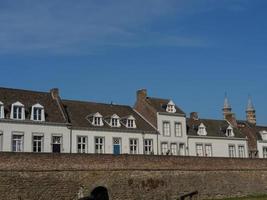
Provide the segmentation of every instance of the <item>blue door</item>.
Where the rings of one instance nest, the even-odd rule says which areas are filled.
[[[119,155],[121,153],[121,149],[120,138],[114,138],[113,141],[113,151],[114,155]]]

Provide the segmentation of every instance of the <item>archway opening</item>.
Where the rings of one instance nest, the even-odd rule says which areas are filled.
[[[91,193],[91,198],[94,200],[109,200],[109,197],[107,188],[100,186],[102,187],[98,187],[94,189]]]

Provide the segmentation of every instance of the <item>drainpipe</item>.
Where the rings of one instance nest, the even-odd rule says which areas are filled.
[[[157,155],[159,155],[159,133],[157,131]]]
[[[69,125],[66,127],[70,129],[70,153],[72,153],[72,125]]]

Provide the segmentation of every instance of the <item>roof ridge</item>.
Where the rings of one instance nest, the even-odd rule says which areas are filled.
[[[0,90],[8,90],[17,91],[31,93],[38,93],[41,94],[39,93],[46,94],[50,94],[50,92],[39,91],[27,89],[12,88],[4,87],[0,87]]]
[[[99,102],[95,102],[83,100],[74,100],[66,99],[62,99],[63,104],[65,102],[81,103],[86,104],[96,104],[110,106],[124,107],[128,107],[132,109],[134,109],[129,105],[115,104],[111,104]]]
[[[160,100],[165,100],[170,101],[172,99],[165,98],[151,97],[147,97],[147,99],[151,99]]]

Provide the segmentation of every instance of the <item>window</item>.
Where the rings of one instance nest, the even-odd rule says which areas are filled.
[[[153,141],[150,139],[145,139],[144,142],[144,154],[148,155],[153,154]]]
[[[161,143],[161,154],[164,155],[168,155],[169,153],[168,148],[168,144],[166,143]]]
[[[170,130],[170,123],[168,122],[163,122],[163,136],[170,136],[171,135]]]
[[[238,147],[238,152],[239,158],[244,158],[245,156],[245,147],[241,145],[239,146]]]
[[[94,117],[94,125],[99,126],[101,125],[101,117]]]
[[[52,136],[52,152],[55,153],[61,153],[62,147],[62,136]]]
[[[138,140],[136,139],[130,139],[129,143],[130,142],[129,148],[130,146],[130,154],[138,154]]]
[[[226,130],[226,136],[229,137],[233,137],[234,136],[233,129],[230,125]]]
[[[212,145],[210,144],[205,144],[205,156],[208,157],[212,157]]]
[[[80,153],[87,153],[87,137],[85,136],[78,136],[77,139],[77,152]]]
[[[175,136],[178,137],[182,137],[182,124],[180,123],[175,123]]]
[[[11,119],[22,120],[26,119],[25,118],[25,112],[24,105],[19,102],[15,102],[17,103],[12,104],[11,113],[12,113],[11,115]]]
[[[12,151],[15,152],[22,152],[23,150],[23,135],[19,134],[20,135],[14,134],[12,137]]]
[[[236,155],[235,146],[233,145],[229,145],[229,157],[232,158],[236,157]]]
[[[114,127],[118,127],[118,119],[114,118],[112,118],[111,122],[112,120],[112,126]]]
[[[98,112],[94,114],[88,116],[87,119],[92,125],[97,126],[102,126],[104,125],[103,120],[103,116],[99,113]]]
[[[134,120],[130,119],[128,119],[127,122],[127,127],[129,128],[133,128],[134,126]]]
[[[31,116],[31,120],[38,121],[45,121],[44,107],[43,106],[39,104],[36,104],[32,106]]]
[[[207,134],[205,125],[202,123],[201,123],[198,128],[198,130],[197,134],[201,136],[206,136]]]
[[[170,113],[175,113],[176,112],[175,105],[173,101],[170,101],[167,105],[166,111]]]
[[[3,151],[3,134],[4,133],[0,132],[0,151]]]
[[[171,155],[177,155],[177,144],[176,143],[172,143],[171,146]]]
[[[196,144],[196,155],[199,156],[204,156],[203,148],[203,144]]]
[[[1,101],[0,104],[0,119],[1,119],[5,118],[4,111],[4,105]]]
[[[43,152],[43,136],[39,135],[33,135],[33,152],[39,153],[37,152]]]
[[[95,153],[99,154],[103,154],[104,152],[104,138],[102,137],[96,137],[95,140]]]
[[[179,146],[179,155],[181,156],[185,156],[185,144],[184,143],[180,143]]]
[[[267,158],[267,147],[263,147],[263,158]]]

